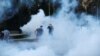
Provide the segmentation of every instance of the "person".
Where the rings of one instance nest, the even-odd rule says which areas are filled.
[[[10,36],[10,32],[7,30],[5,30],[1,32],[3,34],[2,37],[4,40],[8,40]]]
[[[52,34],[53,30],[53,28],[52,24],[48,24],[50,25],[47,27],[49,31],[49,34]]]
[[[36,29],[36,37],[38,37],[42,35],[43,33],[43,26],[40,26],[40,27]]]

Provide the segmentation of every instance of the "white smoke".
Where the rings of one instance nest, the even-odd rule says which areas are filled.
[[[23,32],[28,34],[31,35],[27,38],[30,38],[35,39],[36,38],[35,34],[35,30],[40,26],[43,25],[43,27],[44,31],[42,36],[40,37],[39,37],[38,41],[30,42],[24,42],[12,43],[0,42],[0,56],[100,56],[99,51],[100,53],[100,36],[99,38],[100,34],[99,35],[100,31],[99,21],[95,20],[95,17],[90,15],[86,15],[83,13],[80,18],[80,20],[77,18],[75,12],[74,14],[72,9],[71,12],[69,12],[71,7],[74,9],[75,6],[77,6],[77,2],[75,0],[71,0],[73,1],[69,3],[69,0],[62,0],[62,7],[60,11],[58,12],[56,16],[51,16],[47,17],[45,16],[43,11],[41,9],[40,12],[36,15],[32,15],[32,19],[31,20],[28,24],[23,27],[22,28]],[[52,24],[54,28],[53,34],[51,36],[48,32],[47,26],[50,24]]]

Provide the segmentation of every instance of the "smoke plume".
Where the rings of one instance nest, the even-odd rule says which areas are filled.
[[[43,27],[44,33],[43,31],[42,37],[41,35],[38,39],[38,41],[28,42],[13,42],[13,41],[8,43],[4,41],[1,41],[0,44],[0,56],[100,56],[100,47],[99,49],[100,45],[100,33],[99,35],[100,31],[100,21],[96,20],[97,17],[90,15],[88,15],[84,13],[80,14],[79,18],[78,16],[77,18],[77,14],[75,13],[74,12],[75,7],[78,5],[76,0],[63,0],[59,1],[62,3],[60,10],[55,14],[57,15],[50,16],[46,16],[44,15],[44,11],[41,9],[40,9],[38,14],[34,15],[31,15],[31,21],[27,24],[20,28],[22,29],[24,33],[31,35],[28,37],[27,38],[35,39],[36,38],[35,34],[35,30],[40,26],[42,25]],[[54,29],[53,33],[52,35],[48,33],[48,29],[47,28],[49,24],[52,24]]]

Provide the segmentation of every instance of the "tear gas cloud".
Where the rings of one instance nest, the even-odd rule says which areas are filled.
[[[97,17],[89,15],[87,15],[83,13],[81,15],[79,20],[78,18],[74,12],[72,11],[74,10],[70,10],[71,6],[73,9],[77,6],[77,2],[75,0],[69,1],[71,0],[61,0],[62,6],[60,10],[59,10],[55,16],[45,16],[43,10],[40,9],[39,13],[35,15],[32,15],[31,18],[32,18],[30,22],[24,26],[20,28],[22,29],[24,33],[26,33],[30,35],[28,38],[35,38],[35,33],[34,31],[41,25],[43,25],[43,30],[44,30],[43,34],[39,39],[38,41],[30,42],[22,42],[8,43],[4,41],[1,41],[0,44],[0,56],[100,56],[100,47],[99,49],[100,45],[100,27],[99,23],[100,23],[98,20],[96,20]],[[52,24],[54,28],[53,34],[51,36],[48,32],[48,29],[47,28],[48,24]]]

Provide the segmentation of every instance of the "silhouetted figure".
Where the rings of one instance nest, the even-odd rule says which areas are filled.
[[[49,34],[52,34],[53,30],[53,28],[52,24],[48,24],[50,25],[47,27],[49,31]]]
[[[40,26],[40,28],[37,28],[36,31],[36,37],[38,37],[42,35],[43,33],[43,26]]]
[[[3,39],[6,40],[8,40],[10,36],[10,31],[6,30],[5,30],[1,32],[3,33]]]

